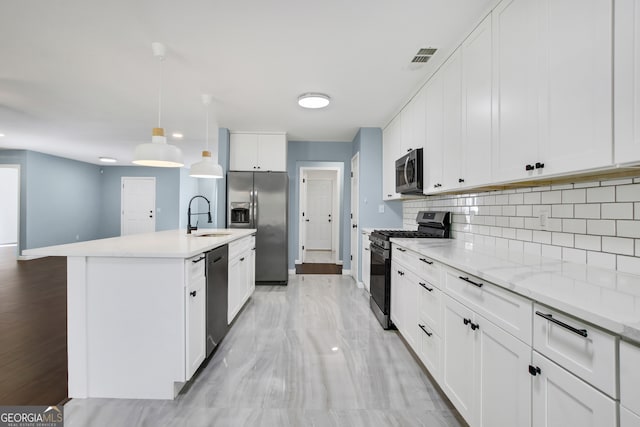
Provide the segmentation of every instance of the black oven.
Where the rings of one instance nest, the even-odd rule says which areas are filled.
[[[423,148],[412,150],[396,161],[395,165],[396,185],[396,192],[403,194],[423,194]]]

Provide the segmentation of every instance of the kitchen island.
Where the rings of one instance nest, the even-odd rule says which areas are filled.
[[[205,300],[206,288],[204,254],[210,250],[229,244],[230,261],[233,253],[244,258],[242,251],[246,251],[248,259],[252,259],[254,229],[219,230],[198,230],[210,235],[187,235],[185,230],[175,230],[118,237],[26,250],[25,256],[67,256],[67,322],[69,397],[76,398],[99,397],[152,399],[173,399],[205,359]],[[229,276],[229,294],[238,296],[229,316],[229,325],[254,288],[247,284],[241,283]],[[254,276],[248,271],[241,276],[248,279]],[[242,293],[234,288],[242,286]]]

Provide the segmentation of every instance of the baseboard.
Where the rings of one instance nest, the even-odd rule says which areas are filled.
[[[360,281],[359,280],[356,284],[358,288],[364,288],[364,283]]]
[[[352,276],[351,275],[351,270],[347,270],[343,269],[342,271],[342,275]]]
[[[289,269],[288,272],[289,275],[294,275],[296,274],[296,270],[294,269]]]
[[[20,255],[16,258],[20,261],[25,261],[37,259],[41,258],[45,258],[46,256],[25,255],[24,255]]]
[[[297,265],[302,264],[302,261],[298,260],[296,260],[293,262]]]
[[[343,265],[343,261],[342,260],[338,260],[336,263],[336,265]]]

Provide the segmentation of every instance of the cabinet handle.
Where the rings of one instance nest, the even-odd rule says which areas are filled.
[[[459,276],[459,278],[465,281],[478,287],[482,287],[483,285],[483,283],[481,283],[475,282],[471,280],[467,277]]]
[[[245,260],[245,257],[243,257],[241,258],[240,259],[241,262]]]
[[[256,169],[256,166],[253,166],[253,169]]]
[[[426,289],[427,291],[432,292],[433,290],[433,288],[429,288],[425,283],[421,282],[419,282],[419,285]]]
[[[463,321],[464,325],[469,325],[470,322],[471,324],[471,319],[463,318]]]
[[[418,325],[427,336],[431,337],[434,334],[429,332],[428,332],[425,327],[425,325],[419,324]]]
[[[442,186],[442,184],[438,183],[434,185],[434,188],[438,188]]]
[[[190,295],[193,297],[195,297],[197,293],[197,291],[193,291],[189,293],[191,294]]]
[[[461,178],[459,178],[458,181],[460,183],[464,183],[465,180]]]
[[[222,260],[222,256],[217,258],[212,262],[215,263],[216,263]]]
[[[399,270],[397,270],[397,273],[401,276],[403,276],[405,273]]]
[[[433,263],[433,261],[430,261],[424,258],[420,258],[419,260],[427,264],[432,265]]]
[[[539,311],[536,311],[535,314],[549,321],[569,330],[574,333],[586,338],[588,335],[587,329],[579,329],[574,327],[554,318],[553,318],[552,314],[545,314]]]
[[[531,365],[529,365],[528,367],[529,373],[533,376],[537,376],[535,375],[541,374],[541,371],[539,367],[535,367]]]
[[[536,162],[535,167],[536,169],[540,169],[544,168],[544,163]]]
[[[397,250],[401,252],[406,252],[406,250],[402,248],[396,247]]]
[[[392,194],[387,194],[387,197],[392,197]]]
[[[530,171],[534,170],[535,166],[534,168],[534,165],[527,164],[525,167],[526,171]]]
[[[369,248],[364,248],[365,251],[369,251]]]
[[[203,256],[201,257],[196,260],[192,260],[192,264],[193,262],[194,264],[199,262],[205,259],[205,256]]]
[[[254,247],[250,250],[254,251],[257,249]]]
[[[470,326],[473,331],[477,330],[478,328],[479,330],[479,324],[470,322]]]

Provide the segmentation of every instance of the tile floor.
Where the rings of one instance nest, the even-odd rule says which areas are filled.
[[[396,332],[382,330],[368,307],[368,294],[357,287],[350,277],[331,275],[291,275],[288,287],[258,287],[217,351],[191,384],[173,401],[158,401],[103,399],[74,399],[65,405],[65,426],[286,426],[374,426],[414,426],[433,427],[461,425],[453,411],[410,354]]]

